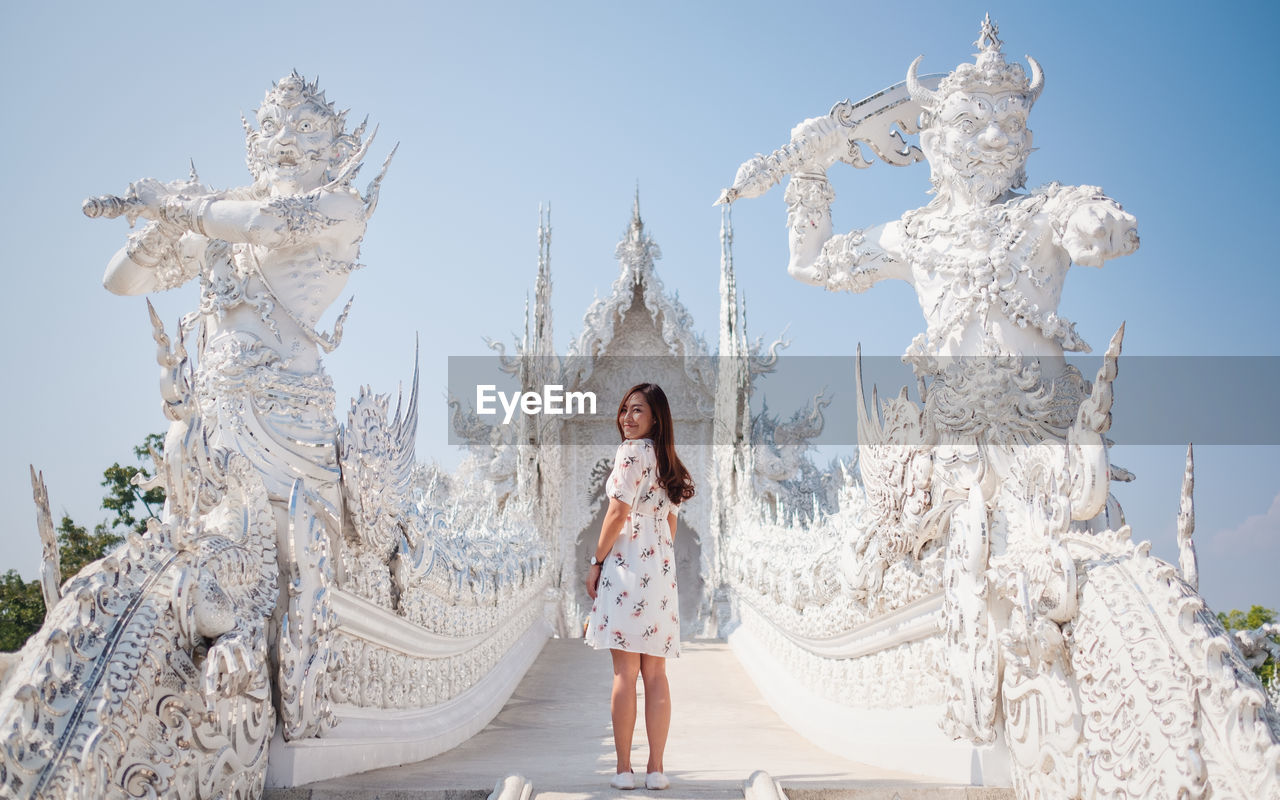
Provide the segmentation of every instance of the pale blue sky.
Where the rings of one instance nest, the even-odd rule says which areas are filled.
[[[163,430],[149,328],[142,299],[112,297],[99,284],[106,261],[127,235],[124,221],[86,220],[78,206],[88,194],[122,193],[132,179],[182,177],[192,157],[209,185],[246,184],[239,113],[255,109],[267,85],[293,68],[320,79],[330,98],[382,127],[365,178],[395,142],[401,142],[349,291],[357,295],[343,346],[326,361],[337,387],[340,416],[360,384],[391,392],[411,375],[415,332],[423,338],[423,397],[418,458],[457,461],[445,442],[444,383],[447,356],[485,354],[481,336],[507,337],[519,327],[535,269],[537,204],[552,203],[555,336],[562,348],[577,331],[593,292],[606,293],[616,271],[613,249],[627,222],[637,180],[645,222],[665,253],[658,272],[713,340],[717,312],[718,212],[710,205],[744,159],[783,144],[794,123],[899,81],[917,54],[931,73],[969,59],[984,11],[998,21],[1010,59],[1030,52],[1045,67],[1046,88],[1030,119],[1036,143],[1028,181],[1099,184],[1140,219],[1141,251],[1099,270],[1074,270],[1061,309],[1099,351],[1120,321],[1127,321],[1126,355],[1280,355],[1275,327],[1277,162],[1258,147],[1274,129],[1280,11],[1270,2],[1235,4],[1209,17],[1201,3],[755,3],[218,3],[202,14],[186,4],[23,4],[8,10],[0,41],[9,188],[0,211],[9,247],[2,413],[11,428],[0,469],[4,514],[1,564],[34,576],[39,556],[26,464],[45,469],[53,504],[86,525],[98,521],[101,471],[150,431]],[[881,286],[866,296],[830,295],[787,278],[783,202],[776,192],[735,206],[736,262],[752,334],[771,337],[788,325],[795,355],[899,354],[924,323],[906,285]],[[1198,447],[1197,493],[1203,589],[1213,608],[1280,603],[1279,447]],[[1139,482],[1116,490],[1138,537],[1155,539],[1157,552],[1171,557],[1183,447],[1118,447],[1114,460],[1138,472]],[[927,169],[879,167],[835,174],[837,228],[860,227],[890,219],[926,201]],[[169,326],[195,303],[190,285],[155,299]],[[1123,361],[1114,437],[1123,443],[1125,413]]]

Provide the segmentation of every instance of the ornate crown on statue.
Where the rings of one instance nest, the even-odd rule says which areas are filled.
[[[979,37],[974,44],[980,49],[973,64],[962,64],[941,81],[937,90],[929,90],[918,82],[917,71],[923,56],[917,57],[908,68],[907,85],[912,98],[922,106],[925,117],[930,117],[953,93],[979,93],[994,94],[1010,92],[1022,94],[1028,108],[1035,102],[1043,88],[1044,78],[1041,67],[1034,58],[1026,56],[1031,68],[1030,81],[1020,65],[1007,63],[1001,50],[1003,43],[998,36],[999,28],[987,15],[983,22]]]
[[[332,119],[335,127],[335,133],[341,132],[345,125],[345,112],[338,112],[333,104],[327,101],[323,92],[318,88],[318,80],[309,82],[294,69],[291,74],[279,80],[266,93],[261,107],[272,106],[288,109],[304,104],[310,104],[326,116]]]
[[[318,79],[309,82],[295,70],[275,83],[264,95],[264,100],[258,110],[271,106],[288,110],[307,103],[318,110],[328,121],[334,136],[334,148],[331,162],[334,167],[345,165],[344,169],[356,167],[372,137],[366,143],[363,138],[367,125],[367,118],[354,131],[347,133],[345,129],[347,110],[338,111],[318,87]],[[260,134],[242,114],[241,119],[248,146],[252,144]],[[261,171],[251,147],[246,161],[251,172],[257,177]],[[355,169],[346,169],[353,175]]]

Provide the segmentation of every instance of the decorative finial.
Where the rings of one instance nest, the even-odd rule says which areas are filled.
[[[983,22],[979,37],[974,43],[979,49],[974,63],[960,65],[940,82],[936,90],[929,90],[918,80],[918,70],[923,57],[917,57],[909,67],[906,82],[910,96],[923,108],[922,125],[932,125],[932,115],[952,93],[979,92],[989,94],[1008,92],[1022,94],[1028,108],[1037,100],[1044,86],[1044,75],[1039,63],[1033,58],[1026,56],[1030,67],[1030,79],[1019,65],[1006,63],[1001,50],[1003,43],[998,36],[999,28],[987,14]]]
[[[1193,495],[1194,491],[1194,469],[1193,446],[1188,444],[1184,473],[1181,490],[1179,513],[1177,519],[1177,540],[1179,547],[1179,566],[1183,579],[1194,588],[1198,590],[1198,560],[1192,535],[1195,529],[1195,521]]]
[[[633,212],[632,225],[638,228],[643,227],[643,223],[640,214],[639,186],[637,180],[635,188],[633,207]]]
[[[633,203],[633,213],[629,228],[631,237],[634,241],[639,242],[643,234],[643,223],[640,212],[639,187],[637,179]]]
[[[542,282],[547,274],[549,274],[551,228],[550,223],[550,202],[544,204],[539,202],[539,220],[537,236],[539,245],[538,268],[538,281]]]
[[[989,13],[987,13],[984,18],[978,39],[973,43],[984,52],[1000,52],[1002,47],[1003,43],[998,37],[999,29],[998,25],[991,20]]]

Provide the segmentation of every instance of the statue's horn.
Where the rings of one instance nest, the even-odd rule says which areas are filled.
[[[919,65],[923,58],[922,54],[912,62],[907,73],[906,82],[910,97],[926,109],[931,109],[936,103],[938,93],[925,87],[919,82],[917,75]]]
[[[1044,75],[1041,66],[1032,56],[1026,56],[1031,68],[1031,73],[1030,84],[1028,90],[1029,99],[1032,104],[1037,100],[1044,86]]]

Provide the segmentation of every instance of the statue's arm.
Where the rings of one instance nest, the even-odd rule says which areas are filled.
[[[131,234],[126,245],[115,254],[109,263],[103,278],[105,288],[117,295],[140,295],[169,289],[181,285],[201,271],[207,239],[161,221],[153,221]]]
[[[131,195],[139,204],[138,212],[141,216],[164,223],[173,228],[228,242],[253,244],[273,249],[299,245],[324,238],[348,238],[353,242],[363,237],[365,208],[357,192],[344,187],[324,188],[303,194],[248,198],[229,197],[224,194],[201,194],[193,196],[175,192],[168,186],[152,179],[145,179],[131,185]]]
[[[909,268],[904,259],[894,258],[897,222],[833,236],[830,209],[834,194],[824,174],[819,173],[794,175],[787,188],[788,219],[790,258],[787,270],[791,276],[803,282],[824,287],[832,291],[864,292],[878,281],[889,279],[910,280]]]
[[[1106,261],[1133,253],[1139,246],[1136,218],[1124,210],[1119,203],[1105,195],[1099,187],[1087,186],[1060,187],[1051,200],[1048,209],[1053,216],[1055,237],[1074,263],[1084,266],[1101,267]]]
[[[273,248],[294,246],[322,238],[334,237],[356,241],[363,235],[364,227],[363,205],[356,192],[320,190],[306,194],[271,197],[258,200],[217,200],[207,203],[187,201],[176,214],[182,222],[207,235],[230,242],[242,242]]]

